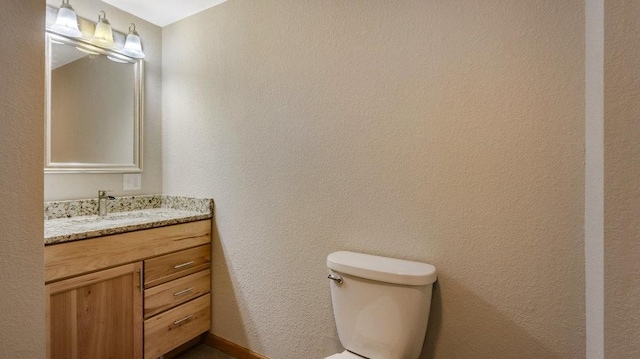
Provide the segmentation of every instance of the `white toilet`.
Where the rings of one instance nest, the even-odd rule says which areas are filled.
[[[335,319],[339,338],[346,351],[330,356],[324,359],[417,359],[420,355],[425,337],[430,309],[433,282],[437,279],[435,267],[429,264],[344,251],[330,253],[327,259],[327,265],[330,269],[331,293]]]

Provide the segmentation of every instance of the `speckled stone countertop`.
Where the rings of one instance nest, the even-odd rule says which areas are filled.
[[[146,195],[144,196],[120,197],[109,201],[107,216],[101,217],[97,215],[97,199],[51,202],[46,202],[44,210],[45,216],[45,235],[44,244],[49,245],[102,236],[201,220],[212,218],[213,208],[213,200],[209,199],[158,195]]]

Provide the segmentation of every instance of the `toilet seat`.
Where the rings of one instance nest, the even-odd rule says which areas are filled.
[[[341,353],[338,353],[330,356],[324,359],[364,359],[364,357],[355,354],[350,352],[346,350]]]

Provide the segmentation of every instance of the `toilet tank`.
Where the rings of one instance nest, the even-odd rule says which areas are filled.
[[[335,319],[340,340],[345,349],[365,357],[377,359],[417,359],[421,352],[426,332],[431,302],[432,287],[437,277],[435,267],[429,264],[352,252],[341,251],[330,254],[327,258],[327,264],[332,275],[340,277],[343,281],[332,280],[330,286]]]

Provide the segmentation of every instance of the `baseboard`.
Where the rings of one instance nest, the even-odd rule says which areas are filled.
[[[203,339],[203,343],[211,347],[234,357],[238,359],[270,359],[270,358],[234,343],[228,340],[215,335],[211,333],[206,333]]]

